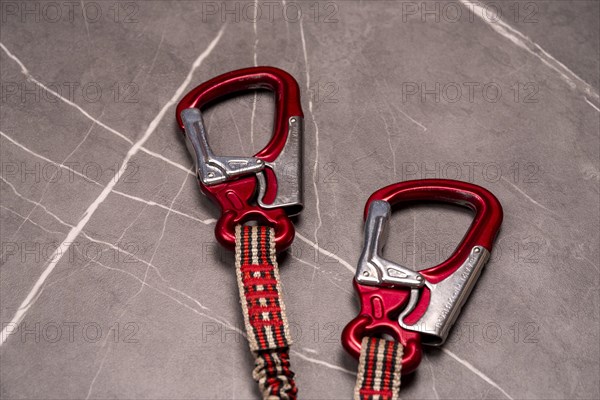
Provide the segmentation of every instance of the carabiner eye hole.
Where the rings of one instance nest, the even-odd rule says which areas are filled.
[[[243,224],[253,221],[275,228],[275,242],[276,250],[280,252],[288,248],[291,244],[295,236],[294,226],[283,210],[279,209],[269,210],[269,212],[264,212],[256,208],[252,208],[242,212],[238,213],[230,211],[225,211],[217,221],[215,229],[215,236],[221,245],[233,251],[236,245],[235,236],[235,229],[236,225]]]
[[[342,344],[349,354],[358,359],[360,355],[362,339],[366,336],[377,336],[388,335],[403,345],[402,375],[408,374],[414,371],[420,362],[422,353],[420,343],[420,337],[419,333],[408,331],[399,326],[396,319],[397,312],[404,302],[405,294],[392,288],[378,288],[359,285],[355,282],[355,287],[360,295],[361,305],[361,313],[346,325],[342,333]],[[377,310],[377,303],[381,305],[381,311]]]

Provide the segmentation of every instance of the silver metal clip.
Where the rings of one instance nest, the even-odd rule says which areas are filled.
[[[258,194],[257,203],[264,208],[286,208],[288,215],[292,216],[298,214],[303,208],[302,173],[302,140],[303,118],[295,116],[289,118],[287,139],[283,149],[274,162],[267,162],[256,157],[216,156],[212,151],[209,145],[206,131],[200,110],[196,108],[187,108],[180,113],[184,125],[188,150],[194,159],[196,174],[202,185],[210,186],[225,182],[245,175],[256,174],[258,182]],[[274,172],[277,179],[277,193],[274,201],[269,204],[264,204],[264,197],[267,190],[267,182],[264,172],[265,167],[271,168]]]
[[[186,135],[186,143],[189,151],[192,155],[194,159],[197,176],[206,187],[227,181],[239,176],[260,172],[264,169],[264,161],[254,157],[245,157],[215,156],[208,143],[207,136],[200,110],[193,108],[187,108],[180,113],[184,124]]]
[[[365,225],[364,241],[363,250],[360,257],[356,274],[356,279],[360,284],[375,286],[400,286],[413,288],[417,289],[424,286],[425,280],[422,275],[405,267],[384,259],[381,254],[387,240],[388,226],[391,213],[391,207],[389,203],[385,201],[377,200],[370,204]]]

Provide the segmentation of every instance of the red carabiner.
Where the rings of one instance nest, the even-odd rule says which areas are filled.
[[[345,328],[342,335],[342,342],[346,350],[357,359],[360,353],[361,340],[365,336],[387,334],[404,344],[402,373],[407,374],[415,370],[421,359],[421,342],[434,345],[442,344],[475,282],[492,249],[492,244],[501,225],[503,214],[501,205],[495,196],[484,188],[469,183],[451,180],[428,179],[403,182],[382,188],[371,195],[365,206],[365,218],[370,225],[365,230],[367,236],[367,229],[379,229],[369,245],[365,240],[365,246],[354,281],[355,288],[360,297],[361,311]],[[439,265],[417,272],[411,271],[383,259],[379,253],[383,245],[379,240],[379,235],[389,216],[389,207],[402,205],[417,201],[430,201],[450,203],[465,206],[476,212],[469,229],[451,256]],[[383,269],[376,269],[377,265],[384,265]],[[380,206],[379,211],[375,210],[376,203]],[[368,221],[375,218],[370,213],[376,216],[379,220]]]
[[[275,228],[276,247],[279,252],[290,246],[294,238],[294,228],[288,216],[296,214],[302,209],[301,172],[301,159],[302,113],[298,83],[289,73],[274,67],[252,67],[229,72],[216,77],[191,90],[177,105],[176,114],[178,123],[185,133],[189,148],[195,158],[198,181],[202,192],[220,206],[221,214],[215,229],[215,236],[222,245],[229,249],[235,249],[235,225],[254,220]],[[276,107],[273,135],[265,147],[252,157],[216,157],[210,150],[200,113],[201,109],[214,102],[237,93],[256,89],[267,89],[274,92]]]

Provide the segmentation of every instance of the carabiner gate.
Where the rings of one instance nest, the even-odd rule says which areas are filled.
[[[418,366],[421,356],[420,343],[436,346],[443,344],[489,257],[493,242],[502,221],[502,208],[496,197],[484,188],[460,181],[431,179],[410,181],[395,184],[376,191],[368,200],[365,209],[365,233],[363,249],[353,283],[361,299],[361,313],[345,327],[342,337],[342,344],[356,358],[360,352],[360,341],[364,335],[387,333],[402,343],[404,347],[402,374],[410,373]],[[381,253],[385,244],[387,227],[391,213],[392,206],[413,201],[440,201],[469,207],[477,213],[469,229],[452,255],[440,265],[417,272],[384,259]]]
[[[230,72],[212,79],[195,88],[184,97],[177,106],[177,119],[184,132],[188,149],[194,160],[197,178],[202,192],[220,206],[222,214],[217,223],[215,234],[220,243],[232,250],[235,246],[235,225],[254,219],[275,227],[277,251],[281,251],[289,247],[294,237],[294,229],[288,217],[299,214],[303,207],[302,178],[302,143],[303,121],[298,84],[293,77],[286,72],[272,67],[253,67]],[[216,156],[210,148],[200,108],[231,94],[254,89],[270,89],[275,93],[276,107],[273,136],[264,148],[252,157]]]

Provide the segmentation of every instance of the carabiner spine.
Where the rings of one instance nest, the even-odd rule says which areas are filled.
[[[422,333],[422,340],[423,344],[434,346],[441,346],[446,340],[450,331],[475,285],[486,263],[490,256],[490,252],[482,246],[475,246],[466,261],[447,278],[436,284],[426,283],[426,290],[430,290],[429,299],[426,309],[415,323],[406,323],[405,319],[414,311],[418,304],[416,296],[414,303],[408,305],[398,317],[398,324],[405,329]]]

